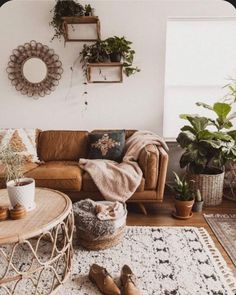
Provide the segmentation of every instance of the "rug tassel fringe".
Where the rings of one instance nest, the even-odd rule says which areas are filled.
[[[236,292],[236,279],[233,273],[229,268],[226,263],[219,251],[215,246],[209,236],[208,232],[203,228],[199,228],[199,233],[200,231],[201,236],[209,250],[214,258],[226,281],[232,291],[232,292]],[[236,215],[234,215],[235,216],[236,218]]]

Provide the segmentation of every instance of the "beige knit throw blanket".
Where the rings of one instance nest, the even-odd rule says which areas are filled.
[[[143,174],[137,162],[139,155],[141,151],[146,145],[150,144],[161,145],[165,150],[169,150],[166,144],[162,138],[154,133],[149,131],[137,131],[130,137],[126,140],[125,149],[125,155],[122,162],[118,163],[114,161],[97,159],[96,160],[84,159],[79,159],[79,166],[84,170],[88,172],[101,193],[106,200],[124,202],[131,197],[136,190],[140,183],[142,179]]]

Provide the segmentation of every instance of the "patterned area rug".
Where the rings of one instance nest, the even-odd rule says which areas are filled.
[[[204,217],[219,241],[222,245],[230,257],[235,266],[236,266],[236,215],[230,215],[214,214],[206,215],[205,213]]]
[[[90,282],[87,276],[89,270],[89,266],[93,263],[97,263],[107,268],[108,272],[116,279],[118,284],[120,271],[124,264],[130,265],[137,277],[142,295],[233,295],[235,290],[235,279],[227,267],[225,262],[213,243],[208,233],[203,228],[185,227],[128,227],[125,240],[120,245],[103,251],[86,251],[76,246],[71,279],[58,291],[57,295],[96,295],[100,294],[96,287]]]

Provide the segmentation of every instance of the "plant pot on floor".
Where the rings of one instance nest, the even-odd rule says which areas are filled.
[[[176,199],[175,201],[176,217],[187,218],[191,216],[192,209],[194,202],[194,200],[187,201],[179,200]]]
[[[18,184],[17,186],[13,180],[8,182],[7,183],[7,188],[10,201],[12,207],[13,207],[18,204],[19,204],[25,207],[26,211],[30,211],[34,209],[36,207],[35,202],[35,180],[31,178],[21,178],[19,181],[19,186]]]
[[[204,174],[188,174],[188,180],[193,180],[192,185],[193,189],[195,190],[199,189],[201,194],[204,201],[204,206],[214,206],[218,205],[222,203],[223,192],[224,176],[225,172],[220,169],[216,168],[211,168]]]
[[[202,208],[203,208],[204,201],[200,201],[199,203],[199,201],[197,202],[195,201],[193,205],[192,211],[195,212],[202,212]]]

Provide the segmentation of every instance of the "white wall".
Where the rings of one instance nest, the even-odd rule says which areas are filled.
[[[122,1],[104,0],[89,1],[96,9],[101,21],[103,38],[114,35],[124,35],[134,42],[134,47],[137,52],[135,62],[142,69],[140,73],[124,80],[124,84],[113,84],[89,85],[88,108],[85,112],[82,94],[84,92],[83,79],[79,64],[74,72],[71,91],[69,91],[71,73],[70,68],[82,47],[82,43],[67,43],[65,48],[63,42],[56,41],[50,42],[54,30],[48,25],[52,16],[49,12],[54,5],[55,1],[29,1],[13,0],[4,5],[0,10],[0,127],[38,127],[44,129],[85,129],[90,130],[96,128],[126,128],[149,129],[162,134],[165,61],[165,45],[167,17],[190,16],[235,16],[235,9],[227,2],[220,0],[212,0],[138,1],[126,0]],[[5,71],[11,51],[18,46],[33,39],[52,47],[60,57],[63,64],[64,72],[60,85],[53,94],[44,98],[37,100],[23,96],[12,87]]]

